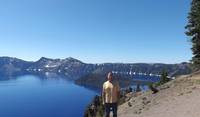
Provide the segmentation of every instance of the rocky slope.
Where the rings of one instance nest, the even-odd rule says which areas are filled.
[[[20,59],[8,57],[0,57],[0,76],[4,76],[7,77],[15,75],[21,75],[27,73],[26,68],[28,68],[31,64],[32,66],[33,62],[28,62]]]
[[[181,76],[176,79],[165,84],[159,87],[159,92],[153,95],[151,91],[150,91],[142,93],[138,93],[134,94],[131,93],[126,96],[129,97],[127,102],[119,106],[119,110],[118,113],[119,117],[199,117],[200,115],[200,110],[199,112],[200,104],[200,72],[196,72],[198,73],[190,74],[192,75]]]
[[[86,64],[76,59],[70,57],[65,59],[51,59],[43,57],[42,58],[35,62],[30,66],[27,69],[28,72],[31,73],[38,74],[55,73],[55,74],[65,76],[63,77],[69,78],[73,80],[80,78],[80,77],[89,73],[93,71],[95,67],[91,64]]]

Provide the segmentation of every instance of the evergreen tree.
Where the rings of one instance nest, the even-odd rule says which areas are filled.
[[[161,74],[160,84],[163,84],[169,81],[168,74],[164,69]]]
[[[191,39],[192,44],[192,48],[191,48],[193,52],[193,54],[192,63],[195,69],[199,69],[200,67],[200,0],[192,0],[191,7],[188,18],[188,23],[186,27],[187,30],[186,35],[190,37]]]

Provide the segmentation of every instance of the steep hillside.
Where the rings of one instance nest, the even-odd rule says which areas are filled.
[[[6,77],[10,77],[14,75],[21,75],[27,73],[26,69],[31,65],[32,65],[33,62],[28,62],[20,59],[9,57],[0,57],[0,76]]]
[[[130,94],[127,95],[130,97],[128,101],[119,107],[119,117],[199,117],[200,115],[200,110],[199,112],[200,104],[200,73],[194,73],[194,74],[183,76],[178,77],[177,79],[169,82],[159,87],[159,92],[153,95],[151,91],[150,91],[142,93]]]

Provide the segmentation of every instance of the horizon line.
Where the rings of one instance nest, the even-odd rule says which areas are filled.
[[[187,63],[191,63],[189,61],[185,61],[173,63],[158,62],[104,62],[98,63],[86,62],[81,60],[74,57],[68,56],[70,57],[60,58],[55,58],[47,57],[43,56],[36,60],[27,60],[20,57],[19,59],[19,57],[11,56],[0,56],[0,58],[6,57],[9,58],[13,58],[18,59],[29,62],[34,62],[38,61],[43,58],[55,60],[58,59],[62,60],[71,58],[72,59],[78,60],[79,61],[83,63],[90,64],[176,64]]]

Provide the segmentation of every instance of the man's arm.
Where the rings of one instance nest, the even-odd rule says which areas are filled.
[[[105,91],[104,86],[103,84],[102,93],[102,103],[104,106],[105,102]]]
[[[117,86],[117,90],[118,102],[120,98],[120,87],[118,83]]]

